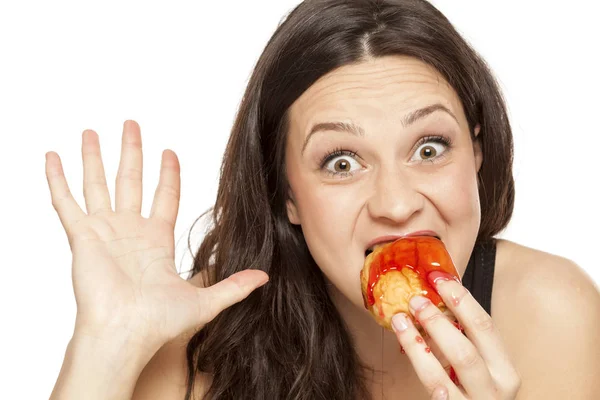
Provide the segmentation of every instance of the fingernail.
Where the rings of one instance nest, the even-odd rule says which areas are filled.
[[[392,317],[392,327],[394,331],[401,332],[407,329],[408,328],[408,324],[407,317],[404,313],[400,313],[395,315]]]
[[[427,276],[428,282],[434,287],[444,282],[451,281],[449,280],[454,280],[460,284],[460,280],[454,276],[450,274],[443,271],[431,271]]]
[[[413,312],[416,312],[420,310],[429,304],[430,302],[427,298],[420,296],[414,296],[410,299],[409,305]]]
[[[447,400],[448,398],[448,392],[446,388],[444,387],[439,387],[435,389],[433,394],[432,395],[432,400]]]

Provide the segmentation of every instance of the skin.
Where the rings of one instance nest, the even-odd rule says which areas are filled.
[[[307,243],[313,257],[333,286],[331,295],[340,301],[349,301],[364,311],[358,275],[363,266],[365,251],[370,241],[380,236],[391,234],[402,234],[425,229],[436,231],[444,242],[461,273],[465,269],[479,228],[480,213],[476,174],[483,160],[479,144],[471,141],[461,103],[451,87],[433,69],[418,61],[407,57],[387,57],[373,60],[359,65],[346,66],[324,77],[313,85],[291,106],[289,139],[286,151],[286,164],[292,199],[287,203],[290,222],[301,225]],[[321,131],[312,135],[303,153],[302,148],[311,126],[318,122],[351,120],[365,131],[364,137],[357,137],[345,132]],[[408,112],[437,103],[443,104],[456,116],[456,120],[445,112],[437,111],[405,128],[401,122]],[[417,141],[424,136],[444,134],[452,139],[453,148],[445,150],[443,145],[429,142],[416,148]],[[337,148],[356,151],[358,156],[339,155],[322,170],[318,164],[322,157]],[[352,176],[330,175],[334,163],[340,160],[351,162]],[[424,147],[435,148],[439,155],[425,160],[419,153]]]
[[[529,371],[540,371],[536,362],[518,355],[517,348],[523,345],[523,339],[501,333],[492,319],[460,284],[451,281],[439,288],[440,294],[465,328],[469,340],[457,331],[435,306],[428,302],[421,311],[410,310],[431,336],[424,341],[418,340],[418,333],[409,322],[407,330],[394,335],[378,326],[362,305],[359,274],[364,262],[364,252],[371,240],[382,235],[400,235],[420,230],[434,230],[444,242],[460,275],[464,274],[477,234],[481,219],[476,176],[483,159],[479,141],[471,138],[461,103],[453,89],[435,69],[413,58],[394,56],[374,59],[358,64],[345,66],[323,77],[314,84],[291,106],[289,137],[286,150],[286,167],[291,189],[287,212],[290,222],[301,226],[312,255],[330,283],[330,294],[355,339],[359,356],[366,365],[383,372],[372,376],[373,394],[392,398],[400,393],[417,398],[435,398],[441,386],[447,389],[451,398],[514,398],[522,384],[516,364]],[[502,288],[513,293],[518,284],[534,279],[519,270],[506,274],[510,262],[502,261],[497,264],[496,299],[501,296],[506,304],[513,305]],[[331,130],[309,134],[313,124],[331,121],[353,122],[363,128],[362,136]],[[508,311],[500,305],[494,304],[502,325],[507,327],[524,324],[531,314],[514,313],[520,304]],[[438,110],[406,127],[402,121],[409,112],[437,103],[444,105],[454,117]],[[498,248],[499,257],[512,250],[518,261],[532,252],[510,242],[500,241]],[[423,136],[445,134],[451,139],[452,146],[418,142]],[[442,369],[452,364],[461,379],[461,387],[455,387]],[[337,148],[357,153],[337,155],[321,165],[322,158]],[[589,291],[592,302],[598,307],[597,292]],[[581,284],[590,289],[590,281],[579,274]],[[422,151],[428,146],[436,151],[424,157]],[[566,264],[550,257],[545,257],[555,266]],[[406,350],[407,357],[398,352],[398,341]],[[531,287],[547,290],[536,281]],[[543,309],[542,314],[550,316],[550,310]],[[478,135],[480,127],[476,126],[473,132]],[[452,298],[461,299],[453,305]],[[432,353],[423,350],[431,346]]]
[[[267,282],[269,278],[264,272],[250,269],[238,272],[210,287],[198,287],[197,283],[182,279],[175,268],[173,232],[179,207],[180,189],[180,174],[178,158],[171,150],[163,152],[159,181],[148,218],[141,215],[142,195],[142,150],[140,127],[135,121],[125,121],[123,129],[121,158],[115,184],[115,206],[113,211],[96,131],[87,130],[82,133],[83,188],[85,203],[85,212],[75,200],[68,186],[58,153],[46,152],[45,170],[52,203],[67,236],[72,253],[72,278],[77,308],[74,332],[66,351],[64,361],[50,399],[130,399],[136,390],[138,378],[155,354],[168,342],[180,340],[200,329],[224,309],[244,299],[251,291]]]
[[[432,68],[418,60],[408,57],[385,57],[343,67],[325,76],[308,89],[291,107],[289,137],[286,150],[287,171],[291,189],[288,213],[290,222],[301,226],[311,253],[330,283],[330,294],[357,341],[359,355],[370,367],[384,369],[383,384],[373,381],[382,388],[395,384],[384,381],[390,376],[407,376],[412,366],[406,356],[382,358],[382,354],[397,354],[397,338],[403,344],[410,358],[416,358],[417,373],[430,394],[440,381],[459,392],[449,380],[434,354],[423,351],[425,341],[414,341],[418,334],[412,325],[396,338],[381,331],[364,308],[358,278],[364,263],[364,253],[373,239],[387,235],[400,235],[421,230],[433,230],[443,240],[461,275],[465,269],[478,232],[481,217],[476,175],[482,161],[480,142],[472,140],[460,100],[450,85]],[[450,350],[463,348],[476,356],[477,368],[462,369],[463,384],[473,396],[489,395],[499,390],[482,358],[471,344],[441,314],[437,308],[430,305],[422,311],[425,323],[430,322],[435,336],[446,341],[444,356],[456,360],[464,355]],[[351,122],[362,127],[363,135],[350,134],[345,131],[325,130],[309,135],[314,124],[329,121]],[[506,377],[501,389],[509,395],[517,390],[518,378],[510,363],[498,366]],[[403,122],[410,112],[440,103],[450,111],[435,111],[409,125]],[[486,349],[491,360],[507,359],[498,335],[492,335]],[[465,298],[474,315],[487,315],[470,296],[464,297],[464,288],[451,287],[450,292]],[[450,139],[451,145],[419,140],[432,135],[444,135]],[[336,155],[323,165],[322,159],[337,148],[357,153]],[[373,339],[382,337],[380,346],[373,346]]]
[[[437,290],[468,332],[467,340],[431,305],[412,312],[428,332],[428,342],[417,343],[414,326],[393,334],[383,331],[363,309],[359,299],[358,272],[367,242],[375,236],[418,229],[435,229],[447,245],[462,276],[479,222],[474,176],[482,157],[477,143],[470,143],[458,103],[449,87],[427,67],[402,57],[377,60],[335,71],[307,91],[320,106],[312,105],[311,112],[326,117],[351,117],[365,129],[365,138],[352,138],[347,134],[327,132],[331,145],[354,145],[361,156],[361,174],[335,181],[318,174],[314,164],[298,156],[298,136],[307,132],[291,130],[287,159],[292,189],[289,211],[290,222],[302,225],[312,253],[330,282],[330,294],[354,337],[358,354],[366,365],[383,370],[383,378],[372,376],[374,398],[433,399],[448,393],[450,399],[477,398],[512,399],[520,385],[517,399],[595,398],[600,390],[600,380],[592,379],[600,373],[600,350],[596,337],[600,324],[600,294],[589,277],[572,261],[504,240],[498,240],[492,302],[493,321],[457,282],[443,283]],[[74,256],[74,283],[79,315],[105,317],[105,310],[132,310],[119,321],[114,312],[108,315],[118,329],[103,335],[108,321],[87,319],[83,336],[76,331],[52,396],[56,397],[95,393],[102,399],[108,391],[122,391],[116,398],[150,399],[183,398],[187,384],[186,349],[190,327],[197,327],[265,282],[266,276],[260,271],[243,271],[207,289],[198,274],[187,282],[179,281],[170,257],[161,256],[164,266],[153,260],[151,270],[143,259],[114,257],[112,250],[145,257],[137,245],[123,250],[124,238],[155,243],[157,251],[172,247],[172,233],[179,203],[179,164],[171,150],[163,155],[163,168],[149,219],[140,216],[142,156],[140,128],[130,120],[124,124],[122,153],[116,185],[116,209],[112,212],[96,134],[84,131],[82,144],[86,213],[76,204],[68,188],[57,154],[47,153],[46,172],[54,206],[67,233]],[[459,120],[451,153],[441,163],[414,164],[411,145],[423,131],[454,123],[439,113],[408,128],[397,121],[398,110],[390,108],[396,101],[404,113],[428,99],[443,101]],[[120,293],[115,292],[116,285],[128,283],[111,272],[134,273],[141,267],[144,273],[163,274],[155,280],[136,279]],[[313,115],[297,107],[305,96],[292,106],[294,126],[306,126]],[[195,375],[195,396],[201,399],[212,377],[204,373]],[[446,377],[442,367],[451,362],[461,379],[462,387],[456,388]],[[145,292],[144,302],[125,307],[128,292]],[[89,235],[118,235],[96,247]],[[99,343],[113,350],[124,342],[129,344],[110,359]],[[116,337],[126,323],[135,328],[133,337]],[[102,285],[111,288],[111,296],[93,300]],[[77,338],[89,338],[93,330],[98,341],[87,345]],[[131,232],[139,224],[155,224],[154,228]],[[99,250],[109,258],[95,265],[89,263],[98,258]],[[114,298],[118,308],[98,302]],[[440,174],[456,180],[445,186]],[[398,342],[406,349],[406,356],[399,353]],[[391,85],[400,90],[393,95],[388,92]],[[158,351],[147,349],[149,343],[155,343]],[[443,196],[455,196],[453,205]],[[424,352],[424,345],[431,345],[431,353]],[[181,301],[184,293],[189,293],[189,301]],[[131,340],[144,345],[137,350]],[[357,101],[371,98],[360,107]],[[177,318],[166,318],[177,310]],[[98,274],[90,282],[88,274]],[[137,329],[144,324],[153,329]]]

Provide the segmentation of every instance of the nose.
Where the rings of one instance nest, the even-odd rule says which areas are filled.
[[[391,223],[398,224],[408,221],[412,216],[423,208],[424,198],[422,194],[418,192],[412,183],[408,174],[403,174],[397,169],[389,169],[386,171],[382,171],[376,176],[374,176],[374,188],[372,196],[368,199],[367,208],[369,213],[373,219],[384,219]]]

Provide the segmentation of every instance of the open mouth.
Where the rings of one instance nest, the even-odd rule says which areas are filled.
[[[399,239],[395,239],[385,242],[379,243],[369,248],[365,251],[365,258],[370,254],[376,249],[380,247],[395,241]],[[441,240],[442,239],[438,236],[432,236],[439,240]]]

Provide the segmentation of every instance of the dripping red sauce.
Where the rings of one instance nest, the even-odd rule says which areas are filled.
[[[461,385],[460,384],[459,380],[453,367],[450,367],[449,376],[453,383],[457,386]]]
[[[458,329],[462,331],[464,331],[463,327],[461,326],[460,322],[456,321],[457,322],[453,321],[452,320],[452,324]]]
[[[405,268],[409,268],[420,277],[421,294],[431,300],[434,305],[444,304],[441,298],[427,280],[427,274],[433,271],[443,271],[460,278],[443,243],[436,238],[429,236],[413,236],[399,239],[392,243],[386,244],[371,260],[367,290],[367,299],[363,298],[365,308],[375,305],[374,288],[382,275],[391,271],[401,271]],[[379,309],[379,313],[383,318],[383,310]]]

